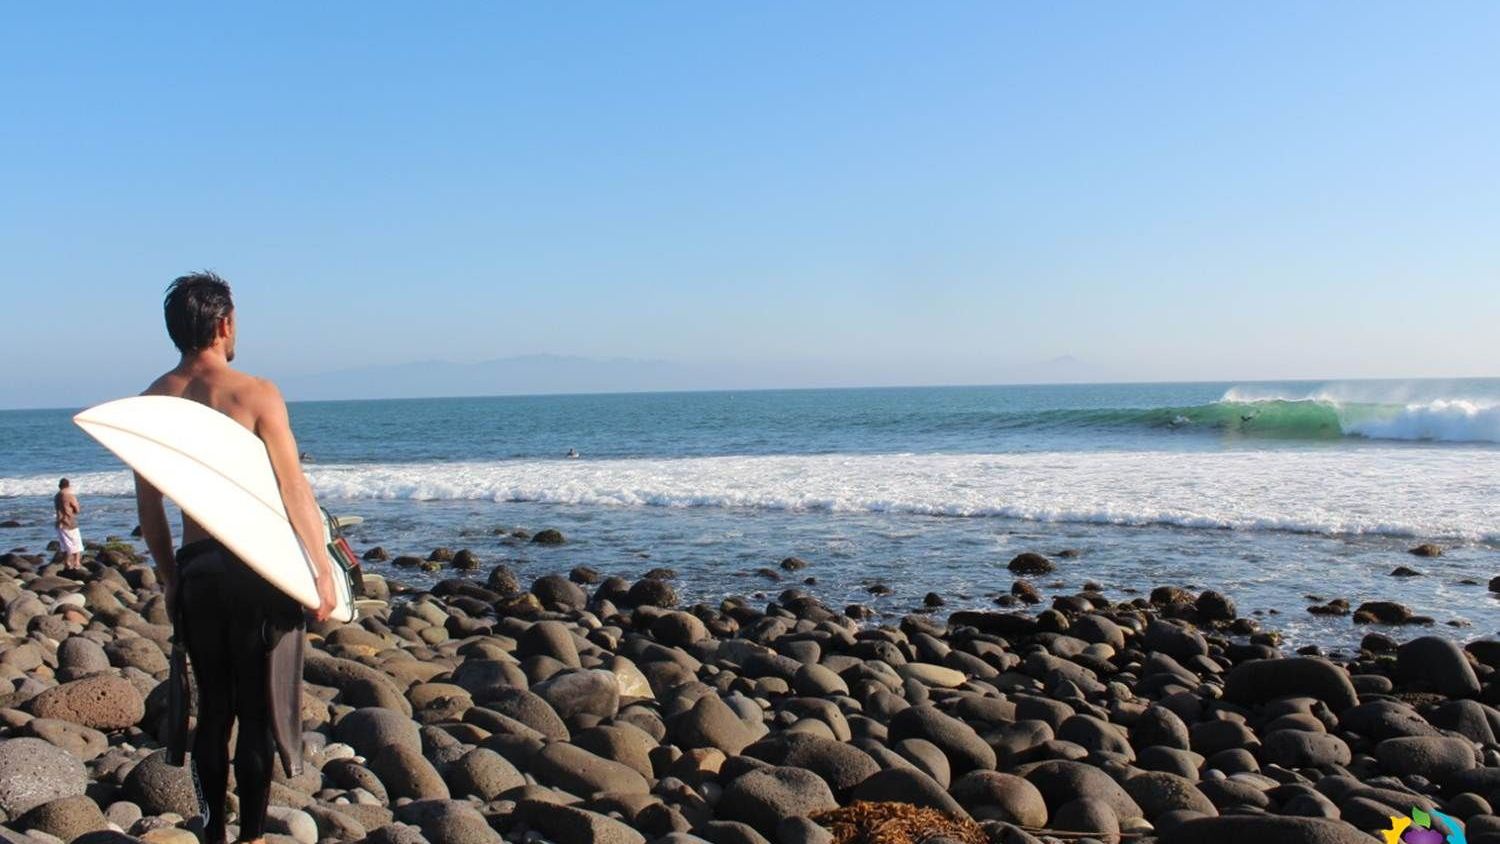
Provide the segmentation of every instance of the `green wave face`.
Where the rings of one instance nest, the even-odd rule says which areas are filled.
[[[1188,424],[1245,435],[1302,439],[1331,439],[1345,436],[1345,416],[1351,409],[1316,400],[1269,400],[1252,402],[1229,401],[1183,409],[1167,424]],[[1380,405],[1356,406],[1378,411]]]
[[[1056,411],[1006,420],[1004,427],[1013,429],[1034,426],[1041,428],[1148,429],[1186,433],[1212,433],[1251,437],[1317,440],[1367,436],[1360,428],[1399,418],[1406,409],[1401,405],[1340,403],[1319,399],[1269,399],[1253,401],[1228,400],[1193,406],[1126,409],[1118,408]]]

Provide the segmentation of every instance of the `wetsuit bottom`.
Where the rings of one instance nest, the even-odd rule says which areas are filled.
[[[229,766],[228,745],[234,721],[238,720],[238,734],[233,762],[239,799],[240,839],[249,840],[263,836],[275,756],[270,714],[268,663],[271,618],[302,613],[295,601],[273,587],[214,539],[189,544],[178,552],[178,618],[198,689],[198,721],[191,751],[206,808],[205,841],[215,844],[226,841],[225,812]]]

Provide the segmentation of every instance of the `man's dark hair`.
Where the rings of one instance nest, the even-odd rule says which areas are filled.
[[[66,478],[62,478],[59,482],[59,489],[67,489],[70,485],[70,481]]]
[[[167,289],[164,302],[165,317],[168,333],[176,347],[184,353],[212,346],[219,321],[228,317],[234,308],[229,284],[213,272],[204,271],[176,278]]]

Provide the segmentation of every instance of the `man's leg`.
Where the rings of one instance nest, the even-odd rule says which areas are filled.
[[[264,632],[264,619],[260,613],[251,613],[253,619],[239,625],[233,640],[233,667],[237,692],[235,713],[238,721],[234,765],[239,801],[240,841],[255,841],[263,838],[275,757],[274,741],[269,716],[269,679],[267,673],[267,649]],[[245,597],[251,601],[257,596],[252,594]]]
[[[217,584],[210,578],[188,578],[182,585],[180,599],[187,646],[198,691],[198,716],[191,761],[195,769],[208,815],[205,819],[205,841],[209,844],[222,844],[226,841],[225,818],[229,764],[228,749],[235,695],[227,626],[232,619],[218,594]]]

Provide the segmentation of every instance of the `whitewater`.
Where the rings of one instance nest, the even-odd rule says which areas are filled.
[[[1347,452],[1183,453],[1166,460],[1154,452],[764,456],[592,461],[527,460],[476,462],[309,466],[306,471],[320,499],[355,502],[365,500],[520,502],[586,506],[744,509],[818,513],[881,513],[1131,526],[1162,525],[1193,529],[1300,532],[1330,535],[1378,535],[1492,543],[1500,540],[1500,450],[1367,449]],[[94,495],[129,495],[134,486],[124,471],[85,474],[73,482]],[[54,478],[0,479],[0,496],[48,495]]]

